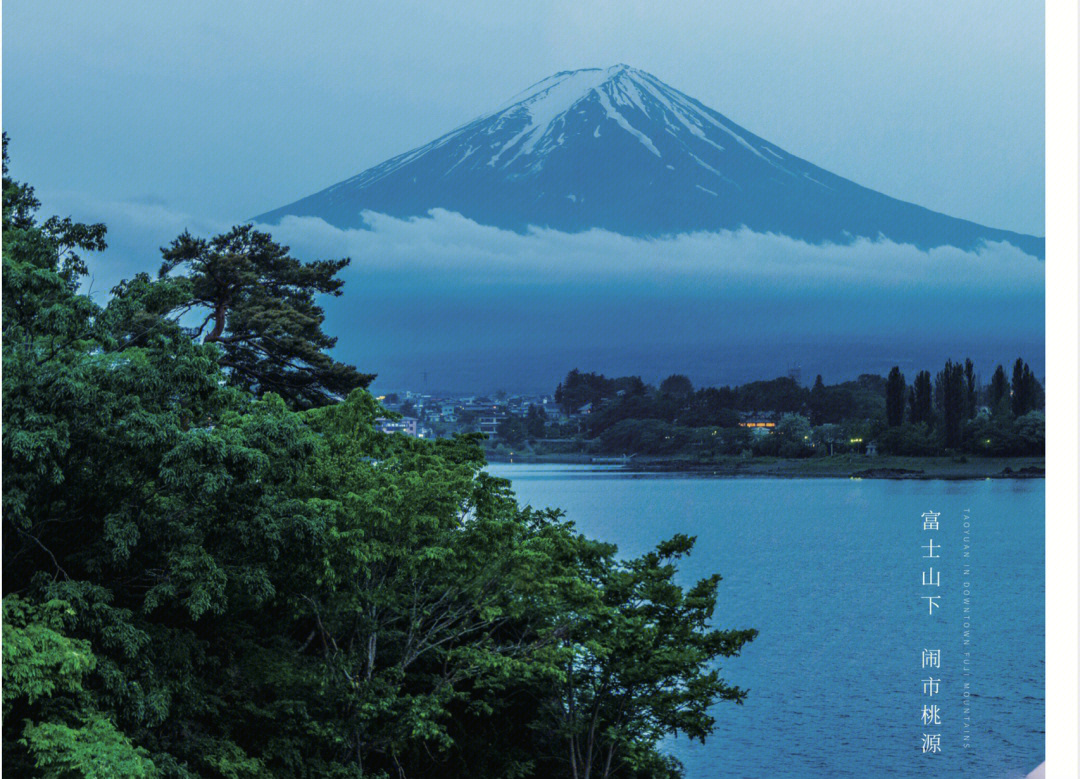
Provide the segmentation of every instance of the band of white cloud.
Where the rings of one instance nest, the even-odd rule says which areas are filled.
[[[278,225],[257,225],[305,259],[349,256],[353,261],[347,275],[383,287],[406,278],[412,286],[429,281],[451,289],[502,286],[542,288],[586,286],[623,287],[656,294],[705,295],[719,291],[792,296],[896,291],[941,297],[988,295],[995,298],[1044,296],[1045,263],[1007,243],[988,243],[972,251],[946,246],[926,250],[884,239],[815,244],[776,234],[741,230],[684,234],[658,238],[639,238],[596,229],[571,234],[542,227],[519,233],[477,223],[457,213],[435,208],[425,217],[399,218],[367,211],[364,216],[368,229],[341,229],[313,217],[287,217]],[[44,198],[47,205],[86,221],[106,221],[113,247],[98,265],[110,283],[142,270],[154,272],[159,264],[158,248],[186,229],[203,236],[229,228],[228,223],[195,218],[154,201],[107,201],[86,199],[70,192]]]
[[[647,285],[663,290],[681,289],[694,295],[705,289],[768,289],[793,293],[815,293],[855,287],[966,294],[988,293],[1042,294],[1045,263],[1006,243],[989,243],[971,252],[949,246],[923,250],[913,245],[859,238],[848,244],[813,244],[783,236],[746,230],[694,233],[651,239],[632,237],[597,229],[572,234],[538,227],[519,233],[479,224],[455,213],[436,208],[428,216],[402,219],[375,213],[364,213],[369,229],[340,229],[314,217],[287,217],[278,225],[265,227],[302,256],[351,256],[357,273],[368,275],[406,271],[446,278],[454,284],[482,285],[527,283],[540,286],[603,283],[610,285]]]

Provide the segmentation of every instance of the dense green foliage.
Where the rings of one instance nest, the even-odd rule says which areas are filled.
[[[636,560],[620,561],[614,547],[584,538],[557,511],[520,508],[504,482],[487,476],[477,437],[427,441],[377,432],[378,403],[362,388],[331,404],[326,383],[313,379],[316,395],[291,382],[287,400],[251,374],[222,340],[193,338],[174,313],[196,301],[213,301],[204,273],[231,246],[185,238],[166,252],[171,273],[156,280],[145,274],[119,286],[102,307],[77,291],[83,260],[74,253],[103,246],[104,227],[35,221],[33,192],[7,179],[5,165],[3,230],[3,767],[13,776],[84,777],[454,777],[673,777],[680,767],[658,750],[659,739],[674,732],[704,740],[714,725],[708,709],[719,700],[741,702],[746,692],[720,678],[715,658],[736,655],[755,632],[711,627],[719,576],[683,588],[676,582],[677,560],[691,550],[693,539],[678,537]],[[262,311],[322,319],[309,294],[267,285]],[[249,307],[213,329],[264,338],[273,328],[248,321]],[[239,231],[227,241],[256,242],[282,260],[258,235]],[[225,263],[264,278],[233,256]]]

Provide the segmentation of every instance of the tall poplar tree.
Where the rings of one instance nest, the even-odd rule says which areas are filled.
[[[891,428],[899,426],[903,423],[906,392],[906,385],[905,378],[898,366],[894,366],[889,373],[886,386],[886,415],[888,424]]]
[[[1008,379],[1003,367],[1000,363],[992,376],[989,389],[989,405],[992,413],[996,415],[1002,410],[1002,402],[1008,397],[1010,388]]]
[[[958,448],[961,439],[962,423],[964,416],[966,395],[964,366],[959,363],[954,363],[950,360],[946,362],[944,369],[939,377],[941,382],[942,394],[942,412],[944,445],[947,449]]]
[[[965,388],[964,407],[964,418],[970,419],[975,416],[977,405],[977,377],[975,376],[973,363],[971,359],[967,357],[964,364],[964,384]]]
[[[1021,416],[1040,407],[1042,398],[1042,388],[1027,364],[1019,357],[1014,365],[1011,389],[1012,390],[1011,407],[1014,416]]]
[[[924,370],[917,374],[912,386],[912,390],[910,395],[911,417],[911,422],[931,424],[933,417],[933,390],[930,373]]]

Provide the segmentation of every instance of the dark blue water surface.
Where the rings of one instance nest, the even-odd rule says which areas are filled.
[[[587,535],[617,543],[623,556],[636,556],[677,532],[698,536],[697,547],[680,569],[684,584],[716,571],[723,575],[714,623],[719,628],[757,627],[761,635],[740,656],[722,662],[724,679],[750,691],[744,706],[723,703],[715,707],[716,731],[704,745],[673,738],[667,746],[685,765],[687,777],[1021,777],[1044,760],[1044,482],[1040,480],[924,481],[829,479],[708,478],[630,474],[584,466],[492,465],[489,472],[511,479],[522,504],[561,507]],[[922,649],[941,649],[940,669],[922,668]],[[940,734],[940,753],[922,753],[923,734]],[[923,706],[937,704],[941,725],[923,725]],[[922,514],[940,512],[938,531],[924,530]],[[922,586],[922,574],[932,565],[941,587]],[[923,679],[941,679],[937,696],[924,694]],[[930,617],[923,595],[940,595],[940,605]],[[938,559],[923,559],[932,537]]]

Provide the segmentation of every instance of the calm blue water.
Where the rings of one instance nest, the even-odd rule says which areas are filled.
[[[492,465],[489,472],[510,479],[522,503],[563,508],[584,533],[618,544],[623,555],[636,556],[677,532],[698,536],[696,551],[682,566],[684,584],[715,571],[724,575],[714,622],[717,627],[755,627],[761,632],[740,657],[722,661],[724,679],[750,690],[745,706],[724,703],[715,708],[717,730],[704,746],[675,738],[668,746],[686,766],[687,777],[1021,777],[1044,760],[1044,484],[1043,480],[941,481],[726,479],[621,474],[585,466]],[[940,589],[921,586],[929,538],[934,539]],[[941,670],[923,670],[921,652],[925,649],[941,649]],[[922,754],[922,734],[941,733],[941,753]],[[923,726],[922,705],[939,705],[940,726]],[[922,513],[928,510],[941,513],[938,532],[923,531]],[[939,694],[930,698],[923,693],[923,678],[940,678]],[[923,594],[941,594],[940,606],[931,618]],[[963,557],[965,511],[968,518],[969,557]],[[965,646],[964,583],[970,593]]]

